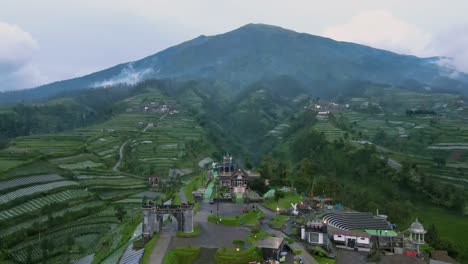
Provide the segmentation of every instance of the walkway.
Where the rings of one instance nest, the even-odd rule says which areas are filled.
[[[128,140],[124,142],[121,146],[119,150],[119,159],[115,165],[113,166],[112,170],[116,172],[121,172],[118,169],[118,168],[120,165],[124,157],[124,153],[123,153],[125,145],[130,141]]]
[[[287,243],[287,245],[294,251],[299,250],[303,253],[301,255],[303,260],[305,264],[318,264],[318,263],[310,254],[299,241],[291,244]],[[289,236],[280,231],[272,228],[268,225],[266,221],[265,220],[263,224],[262,222],[261,228],[268,233],[275,235],[277,237],[285,238]],[[268,221],[272,219],[275,215],[275,212],[273,212],[269,210],[260,204],[257,204],[257,206],[260,210],[264,212]]]

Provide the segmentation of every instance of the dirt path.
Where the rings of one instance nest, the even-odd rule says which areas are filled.
[[[120,165],[124,157],[124,153],[123,152],[125,145],[130,141],[128,140],[126,141],[120,146],[119,153],[119,159],[115,165],[113,166],[112,170],[116,172],[121,172],[118,169],[118,168]]]

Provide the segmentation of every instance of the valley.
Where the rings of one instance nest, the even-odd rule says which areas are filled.
[[[405,233],[412,224],[424,224],[427,241],[421,251],[443,250],[462,263],[468,262],[468,250],[465,237],[468,230],[468,75],[437,64],[439,57],[423,58],[398,54],[353,43],[343,42],[260,24],[250,24],[225,34],[199,37],[137,61],[123,64],[81,77],[48,84],[33,89],[0,93],[0,263],[141,263],[169,263],[187,256],[194,261],[201,255],[200,262],[212,257],[219,263],[237,264],[248,259],[263,259],[255,245],[259,240],[273,234],[291,248],[291,255],[304,255],[309,262],[336,256],[336,252],[310,248],[297,233],[300,225],[325,226],[327,214],[342,210],[355,212],[358,220],[369,216],[388,219],[384,230]],[[179,217],[157,214],[159,232],[144,231],[149,226],[143,212],[154,212],[156,208],[172,211]],[[301,215],[290,210],[302,202],[313,202],[317,208]],[[129,72],[141,77],[134,83],[120,82]],[[179,222],[182,210],[191,223]],[[220,240],[224,247],[217,248],[214,242]],[[343,231],[364,232],[364,228]],[[191,246],[194,241],[206,247]],[[234,171],[233,157],[239,169]],[[233,231],[232,237],[221,235]],[[225,210],[219,215],[219,205]]]

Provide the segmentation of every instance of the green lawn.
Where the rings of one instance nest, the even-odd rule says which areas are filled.
[[[150,239],[152,240],[148,241],[144,247],[144,254],[141,261],[142,264],[148,264],[150,260],[151,253],[153,249],[158,238],[158,234],[156,234]]]
[[[190,247],[177,247],[172,249],[168,252],[166,254],[163,261],[163,264],[190,264],[194,262],[199,256],[201,251],[199,247],[192,247],[188,246]]]
[[[450,240],[460,246],[463,246],[468,249],[466,245],[466,232],[460,230],[468,230],[468,217],[464,217],[453,213],[447,210],[435,207],[429,206],[420,206],[418,212],[415,212],[415,218],[417,216],[427,230],[430,224],[434,224],[436,227],[441,238]]]
[[[320,264],[335,264],[336,262],[336,260],[331,258],[322,257],[316,256],[314,256],[314,259]]]
[[[256,234],[250,233],[247,239],[252,246],[256,245],[256,242],[261,239],[265,237],[270,236],[270,234],[262,230],[261,230]]]
[[[280,201],[276,202],[274,198],[269,199],[264,202],[263,205],[273,211],[275,211],[278,206],[280,209],[284,209],[291,208],[291,203],[297,203],[302,200],[302,198],[299,194],[293,193],[286,193],[284,197],[278,200]]]
[[[178,237],[193,237],[198,236],[201,232],[201,231],[198,224],[194,225],[194,231],[190,233],[187,233],[179,231],[176,233],[177,238]]]
[[[197,190],[199,187],[203,185],[203,176],[196,176],[191,179],[190,182],[183,187],[183,191],[186,197],[188,202],[192,203],[194,202],[192,192]]]
[[[259,223],[258,219],[264,217],[265,215],[264,213],[259,210],[253,211],[255,210],[253,210],[239,216],[220,217],[221,219],[220,224],[231,226],[253,226],[259,224]],[[212,223],[216,223],[217,218],[216,215],[212,214],[208,216],[208,221]]]
[[[215,255],[215,263],[220,264],[244,264],[248,263],[252,261],[262,261],[262,256],[260,250],[256,248],[251,248],[244,250],[237,251],[236,249],[232,248],[219,248]]]
[[[270,221],[270,225],[275,228],[281,228],[284,224],[289,218],[288,216],[284,215],[277,215]]]

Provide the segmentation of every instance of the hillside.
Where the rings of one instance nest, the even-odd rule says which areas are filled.
[[[65,91],[85,89],[89,87],[106,86],[122,83],[134,83],[144,79],[211,80],[224,83],[233,90],[242,89],[255,82],[272,76],[287,75],[301,82],[310,92],[320,96],[334,96],[344,89],[349,89],[349,82],[361,80],[393,85],[404,85],[419,89],[427,88],[448,90],[454,92],[468,93],[468,75],[460,73],[456,79],[449,78],[453,70],[438,65],[439,57],[425,58],[397,54],[390,52],[352,43],[340,42],[317,36],[296,32],[278,27],[260,24],[249,24],[238,29],[219,35],[198,37],[137,61],[121,64],[108,69],[77,78],[53,83],[32,89],[0,94],[0,103],[42,100]]]

